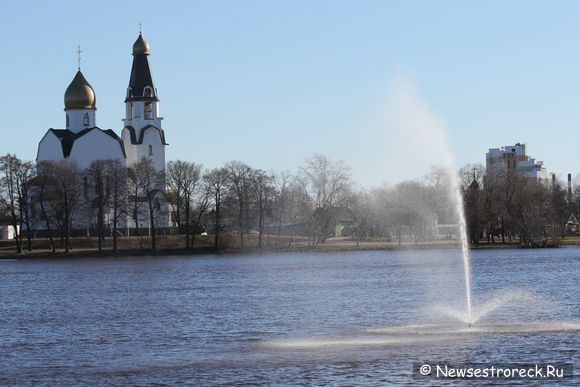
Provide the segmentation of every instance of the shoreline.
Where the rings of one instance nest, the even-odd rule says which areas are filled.
[[[95,248],[87,248],[71,249],[68,254],[61,250],[54,253],[47,251],[24,252],[20,254],[13,252],[0,253],[0,260],[67,259],[99,258],[158,257],[190,256],[193,258],[197,256],[210,255],[224,256],[257,254],[296,253],[308,252],[317,253],[349,252],[360,251],[402,251],[425,250],[438,250],[459,248],[459,243],[435,242],[427,242],[416,244],[412,243],[399,245],[394,243],[360,242],[357,246],[356,242],[349,241],[348,243],[342,242],[334,242],[321,244],[314,246],[303,245],[287,246],[247,247],[228,247],[216,249],[212,247],[200,246],[192,249],[180,248],[161,248],[154,251],[146,248],[140,249],[118,249],[115,253],[110,249],[104,249],[100,252]],[[512,243],[485,244],[478,246],[470,246],[470,251],[501,249],[536,248],[538,247],[527,247]],[[563,247],[577,244],[562,244]]]

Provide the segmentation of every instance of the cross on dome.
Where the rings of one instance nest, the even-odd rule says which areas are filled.
[[[80,45],[79,45],[76,52],[77,54],[78,69],[80,72],[81,66],[81,53],[83,52],[80,47]]]

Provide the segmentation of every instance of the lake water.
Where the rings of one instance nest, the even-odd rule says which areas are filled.
[[[413,362],[494,363],[539,362],[577,363],[580,326],[580,247],[530,250],[486,250],[472,252],[474,314],[480,318],[470,327],[459,320],[465,309],[462,266],[458,250],[380,251],[332,253],[306,253],[223,256],[0,261],[0,384],[173,384],[179,382],[198,385],[266,384],[283,385],[381,385],[389,383],[419,384],[412,374]],[[573,384],[578,380],[568,379],[564,384]]]

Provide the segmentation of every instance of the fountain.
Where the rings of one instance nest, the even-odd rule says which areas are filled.
[[[448,182],[448,193],[454,204],[454,214],[457,219],[462,263],[465,309],[441,305],[428,308],[424,324],[394,325],[379,327],[364,327],[346,332],[342,335],[311,338],[294,338],[270,341],[263,344],[267,347],[290,350],[311,349],[331,347],[393,346],[411,346],[417,344],[446,341],[467,340],[489,335],[513,335],[544,332],[575,332],[580,330],[580,324],[576,321],[554,321],[534,320],[534,316],[540,316],[557,307],[556,303],[528,290],[514,288],[502,290],[489,296],[487,301],[473,305],[471,282],[471,273],[469,247],[461,183],[457,175],[452,153],[446,138],[446,129],[431,112],[412,83],[404,77],[397,80],[388,116],[400,127],[400,131],[411,135],[418,144],[414,149],[419,154],[429,154],[437,159],[444,168]],[[485,321],[484,317],[491,315],[496,311],[508,308],[521,308],[525,309],[525,321],[518,320],[518,316],[507,321],[500,320]]]
[[[453,195],[457,217],[459,222],[459,232],[461,244],[461,249],[463,261],[464,277],[466,298],[467,310],[467,323],[469,327],[472,323],[472,313],[471,280],[470,263],[469,248],[467,236],[466,222],[463,199],[460,189],[457,176],[453,173],[449,171],[450,181],[455,182],[452,186]]]
[[[388,104],[386,120],[394,127],[402,128],[411,138],[398,138],[397,141],[406,142],[429,160],[430,165],[439,164],[445,172],[448,182],[448,195],[452,199],[459,233],[463,266],[466,303],[466,324],[471,324],[472,307],[469,247],[461,184],[456,172],[456,166],[452,151],[447,140],[447,132],[446,127],[423,99],[418,89],[409,76],[403,74],[396,77],[391,98]]]

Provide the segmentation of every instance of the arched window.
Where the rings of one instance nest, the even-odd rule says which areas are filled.
[[[151,97],[151,88],[147,87],[148,88],[145,88],[144,92],[144,96],[147,97]]]
[[[152,119],[152,103],[150,102],[145,102],[144,109],[144,118],[147,119]]]
[[[153,150],[152,145],[149,145],[148,148],[148,152],[149,156],[153,156]]]
[[[83,125],[85,126],[89,126],[89,114],[87,113],[85,113],[83,119]]]

